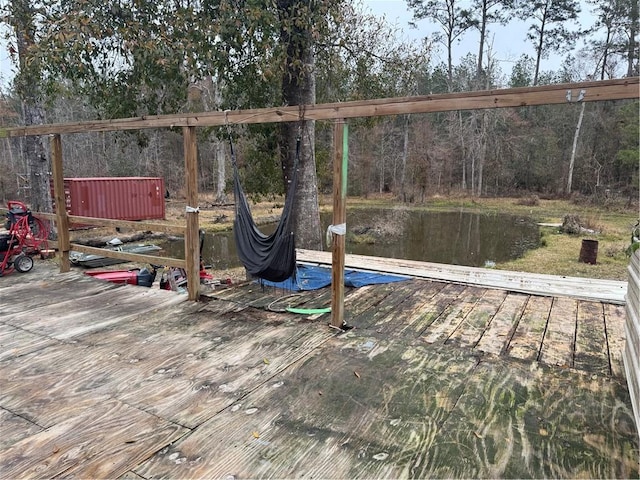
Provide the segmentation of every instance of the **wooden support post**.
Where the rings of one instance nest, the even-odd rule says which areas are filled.
[[[332,223],[335,228],[346,224],[346,208],[348,141],[348,128],[343,118],[334,122],[334,158],[333,181],[333,219]],[[344,277],[345,255],[345,234],[332,233],[332,297],[331,310],[332,314],[331,323],[333,327],[341,328],[344,323]]]
[[[190,300],[195,301],[199,300],[200,288],[199,270],[200,262],[199,239],[198,187],[197,186],[197,139],[195,127],[183,127],[185,166],[185,176],[187,204],[186,209],[185,255],[186,265],[188,294]]]
[[[52,168],[55,206],[56,210],[56,224],[58,240],[58,254],[60,258],[60,272],[66,272],[70,271],[70,261],[69,254],[70,248],[69,225],[68,215],[66,209],[64,186],[63,164],[61,138],[60,134],[56,134],[51,136],[50,142],[52,158]]]

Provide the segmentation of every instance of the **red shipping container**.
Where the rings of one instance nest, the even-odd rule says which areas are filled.
[[[88,217],[131,220],[165,219],[165,191],[163,178],[156,177],[96,177],[94,178],[64,178],[64,193],[66,207],[68,214]]]

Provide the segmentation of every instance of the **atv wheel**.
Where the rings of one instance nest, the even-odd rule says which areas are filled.
[[[14,260],[13,263],[16,270],[21,273],[25,273],[30,271],[34,267],[34,263],[33,259],[29,256],[23,254],[19,254]]]

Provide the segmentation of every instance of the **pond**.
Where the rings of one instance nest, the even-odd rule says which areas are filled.
[[[348,210],[346,253],[469,266],[488,266],[520,257],[528,250],[539,247],[540,232],[537,223],[528,217],[500,214],[483,214],[460,211],[450,212],[416,211],[401,209],[377,209],[368,208]],[[221,270],[240,266],[232,232],[206,234],[203,246],[202,259],[209,268]],[[184,244],[182,240],[160,242],[165,255],[184,259]],[[321,220],[325,231],[331,220],[331,214],[322,214]],[[264,234],[272,232],[275,225],[261,227]]]

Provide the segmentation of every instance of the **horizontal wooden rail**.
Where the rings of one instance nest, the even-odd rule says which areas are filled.
[[[51,221],[56,221],[56,215],[52,213],[38,212],[32,212],[32,215],[38,218]]]
[[[186,227],[182,225],[168,224],[161,224],[153,222],[113,219],[68,215],[69,223],[97,226],[102,226],[125,227],[140,231],[146,231],[166,233],[173,233],[181,235],[185,235]],[[57,214],[41,212],[32,212],[32,215],[38,218],[56,222]],[[6,213],[6,209],[0,209],[1,214]]]
[[[103,226],[126,227],[138,230],[167,233],[174,233],[184,235],[186,228],[185,226],[169,224],[160,224],[152,222],[140,221],[130,221],[124,220],[89,217],[73,215],[68,215],[69,222],[72,224],[88,224],[98,226]]]
[[[116,250],[110,250],[103,248],[93,247],[75,243],[70,243],[71,250],[83,253],[98,255],[111,258],[115,258],[133,262],[138,262],[156,265],[167,266],[181,268],[186,268],[186,260],[169,257],[164,257],[141,254],[130,253]],[[167,233],[185,234],[186,226],[160,224],[151,222],[131,221],[69,215],[68,217],[71,223],[88,224],[102,226],[129,227],[133,229]],[[31,212],[35,217],[46,220],[55,221],[57,217],[55,214],[40,212]],[[58,242],[49,239],[48,245],[55,249],[59,248]]]
[[[74,243],[70,243],[70,248],[74,251],[107,257],[120,259],[132,262],[138,262],[156,265],[167,266],[182,268],[186,268],[186,261],[183,259],[179,259],[168,257],[163,257],[141,254],[137,254],[120,251],[94,247]]]
[[[273,123],[298,121],[302,118],[309,120],[332,120],[336,119],[467,110],[532,106],[640,98],[640,77],[520,88],[465,92],[409,97],[404,97],[323,104],[228,111],[206,112],[129,118],[99,121],[90,121],[8,128],[0,129],[0,137],[19,137],[23,136],[145,129],[152,128],[221,126],[227,124]]]

